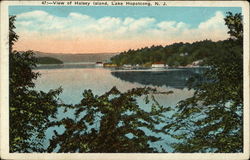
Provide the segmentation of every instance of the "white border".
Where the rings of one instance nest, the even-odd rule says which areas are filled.
[[[167,159],[182,159],[184,160],[195,159],[249,159],[249,146],[250,145],[249,138],[249,73],[250,69],[249,62],[250,64],[249,55],[249,3],[245,1],[178,1],[163,1],[167,2],[168,6],[213,6],[230,7],[228,6],[242,7],[242,13],[244,16],[243,22],[244,24],[244,153],[231,153],[227,154],[219,153],[177,153],[162,153],[158,154],[136,153],[124,154],[120,153],[114,154],[101,153],[97,154],[93,153],[70,153],[72,154],[64,153],[9,153],[9,110],[8,108],[9,104],[8,100],[9,86],[8,74],[9,76],[8,53],[8,5],[41,5],[42,7],[41,1],[1,1],[1,33],[0,40],[1,44],[0,61],[0,100],[1,112],[0,116],[1,122],[1,153],[0,158],[5,159],[36,159],[40,160],[45,159],[87,159],[91,160],[102,159],[116,160],[117,159],[123,160],[132,159],[143,159],[147,160],[156,159],[160,160]],[[138,1],[136,2],[143,2],[143,1]],[[144,1],[145,3],[150,1]],[[157,1],[151,1],[152,3]]]

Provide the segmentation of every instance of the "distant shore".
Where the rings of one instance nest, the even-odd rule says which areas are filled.
[[[115,70],[116,71],[163,71],[171,69],[180,69],[197,68],[209,68],[209,66],[180,66],[160,68],[144,67],[125,68],[123,67],[97,67],[95,64],[95,62],[82,62],[72,63],[68,62],[70,63],[56,64],[37,64],[37,67],[33,69],[52,69],[69,68],[111,68]]]

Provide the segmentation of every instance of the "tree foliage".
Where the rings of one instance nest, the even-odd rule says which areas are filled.
[[[202,40],[204,41],[199,41],[191,43],[184,43],[182,42],[164,46],[154,46],[154,45],[149,48],[147,47],[135,50],[130,50],[122,52],[119,54],[111,58],[112,62],[118,65],[129,64],[135,65],[138,64],[142,65],[151,64],[155,62],[163,62],[169,65],[174,67],[177,66],[185,66],[191,64],[195,61],[200,60],[205,60],[214,55],[219,50],[221,50],[221,48],[225,48],[225,44],[224,41],[212,42],[214,41],[208,40]]]
[[[9,42],[10,46],[9,59],[9,104],[10,118],[9,116],[10,124],[10,140],[9,138],[10,146],[10,152],[40,152],[44,151],[42,144],[45,130],[47,129],[50,116],[55,116],[59,102],[57,97],[61,91],[60,88],[56,90],[52,90],[47,93],[41,91],[39,92],[33,89],[35,87],[34,80],[38,78],[39,74],[32,71],[33,68],[36,67],[36,59],[33,55],[33,51],[19,52],[12,50],[14,42],[18,41],[18,35],[14,32],[15,27],[14,22],[16,17],[12,16],[9,19],[10,24],[9,27]]]
[[[14,16],[10,16],[9,21],[9,52],[11,52],[14,44],[18,39],[20,37],[15,33],[14,29],[16,28],[14,24],[15,20],[16,17]]]
[[[66,118],[53,124],[61,127],[64,126],[65,130],[62,134],[56,132],[53,138],[50,142],[49,152],[54,151],[59,146],[58,152],[84,152],[119,153],[140,152],[140,153],[149,152],[158,152],[160,151],[153,147],[148,143],[158,141],[162,138],[152,135],[148,135],[145,130],[150,130],[150,132],[167,134],[164,130],[155,128],[157,125],[166,121],[164,114],[164,112],[169,111],[170,108],[165,108],[161,106],[155,101],[153,97],[150,111],[146,111],[139,106],[137,102],[138,97],[144,96],[146,105],[149,103],[149,94],[155,93],[155,90],[150,88],[135,88],[124,93],[122,93],[114,86],[110,91],[100,96],[94,95],[91,90],[85,90],[80,104],[76,105],[72,108],[72,106],[69,108],[75,110],[74,119],[70,118]],[[162,151],[166,152],[164,149]]]
[[[177,108],[176,114],[172,118],[173,121],[169,129],[176,130],[176,134],[171,135],[178,139],[182,140],[182,143],[177,143],[173,145],[177,153],[178,152],[218,152],[222,153],[237,152],[243,152],[243,57],[242,30],[237,30],[242,27],[238,23],[242,22],[240,14],[235,14],[229,13],[225,19],[225,23],[228,27],[230,36],[235,38],[223,42],[224,48],[218,49],[218,53],[208,59],[207,63],[211,68],[205,75],[209,80],[208,82],[196,86],[196,90],[193,97],[192,97],[180,102]]]
[[[243,19],[241,14],[240,13],[236,13],[234,16],[231,12],[227,12],[227,14],[228,14],[226,18],[224,18],[225,22],[225,23],[227,26],[229,30],[228,33],[229,34],[231,39],[234,40],[239,41],[237,42],[242,43],[243,39]]]

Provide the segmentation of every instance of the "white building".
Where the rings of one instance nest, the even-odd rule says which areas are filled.
[[[103,67],[103,63],[101,62],[96,62],[96,67]]]
[[[186,53],[180,53],[180,56],[184,57],[182,56],[188,56],[188,52],[184,52]]]
[[[191,64],[194,66],[198,66],[204,61],[202,60],[198,60],[196,61],[195,61]]]
[[[152,68],[165,68],[165,64],[161,62],[156,62],[152,64]]]
[[[125,69],[132,69],[132,65],[130,64],[124,64],[122,68]]]

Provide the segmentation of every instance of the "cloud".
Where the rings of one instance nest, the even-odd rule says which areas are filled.
[[[224,21],[224,16],[222,12],[218,11],[217,11],[214,16],[207,20],[199,24],[197,28],[186,30],[185,31],[183,34],[184,37],[189,36],[193,36],[194,39],[199,40],[206,39],[219,40],[223,40],[228,38],[229,37],[227,33],[228,29]]]
[[[104,46],[103,50],[109,51],[105,46],[116,45],[126,44],[126,47],[121,48],[117,47],[118,48],[123,49],[135,47],[144,47],[138,45],[162,44],[164,45],[176,42],[189,42],[206,39],[217,40],[222,40],[227,38],[227,28],[224,23],[224,16],[222,12],[217,11],[214,16],[195,27],[191,28],[191,25],[183,22],[171,21],[157,21],[157,19],[149,17],[144,17],[136,19],[131,17],[122,18],[118,17],[103,17],[98,19],[87,15],[72,12],[66,17],[61,17],[50,14],[44,11],[36,10],[37,11],[28,12],[17,15],[16,25],[17,29],[16,31],[21,37],[19,41],[21,41],[17,47],[27,46],[39,46],[35,43],[44,42],[47,40],[53,41],[53,47],[57,46],[57,42],[64,45],[64,47],[70,46],[73,41],[78,41],[73,43],[75,48],[80,44],[86,44],[85,48],[92,47],[85,41],[98,42]],[[27,45],[28,42],[33,42],[33,45]],[[112,52],[116,48],[112,47]],[[69,47],[69,52],[72,47]]]
[[[224,24],[224,16],[222,12],[216,11],[218,12],[216,12],[214,17],[212,17],[206,21],[199,24],[198,28],[202,30],[203,29],[217,29],[223,27],[221,28],[226,28],[226,26]]]
[[[161,22],[156,25],[162,30],[166,30],[167,32],[167,30],[176,31],[187,28],[190,26],[187,24],[182,22],[168,21],[163,21],[165,22]]]
[[[39,20],[37,21],[41,20],[45,20],[46,17],[50,18],[54,17],[48,14],[48,13],[44,11],[36,10],[37,11],[28,12],[17,15],[17,18],[21,20],[25,20],[36,19],[38,17],[40,18],[36,20]]]

